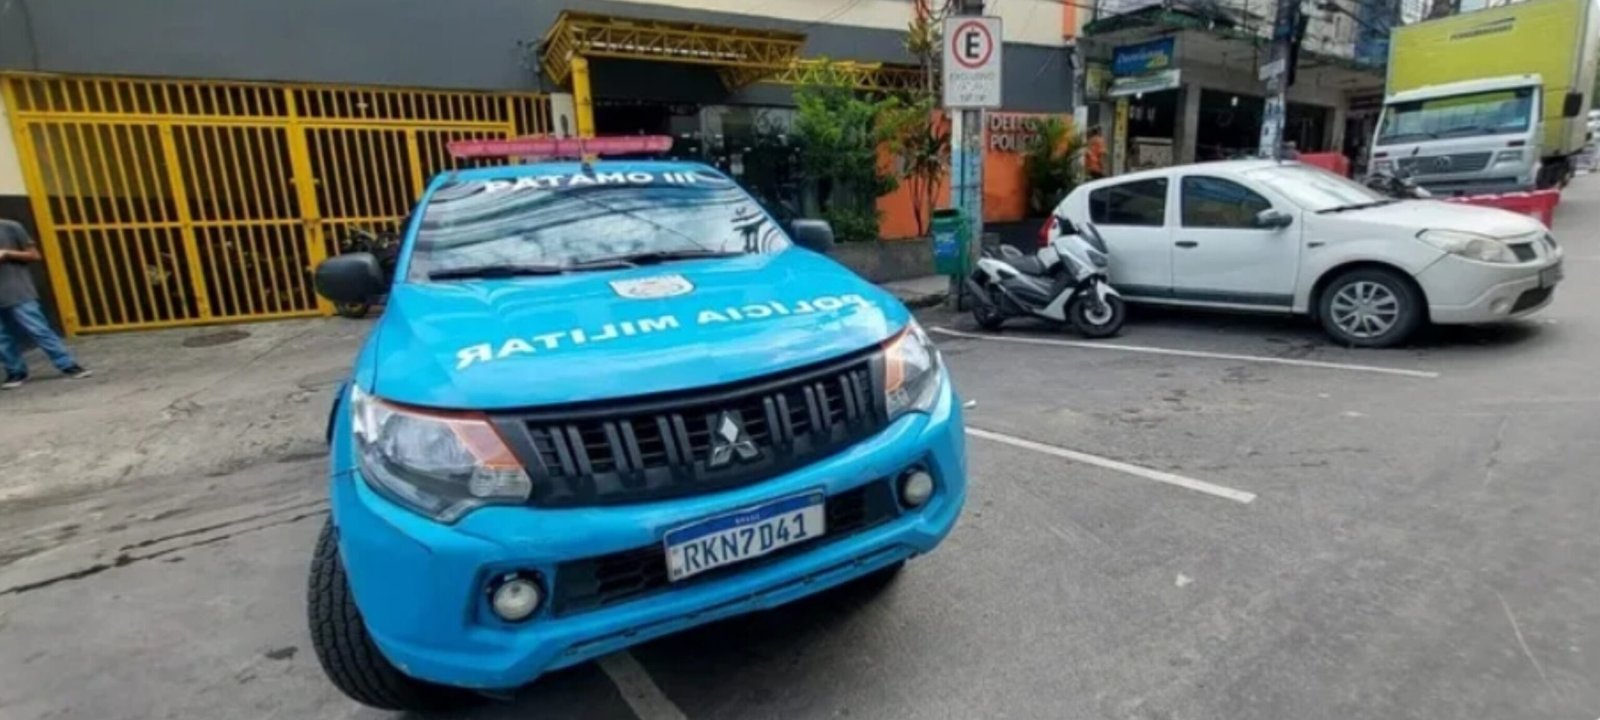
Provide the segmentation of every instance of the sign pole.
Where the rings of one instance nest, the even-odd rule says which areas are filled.
[[[985,109],[1001,107],[1001,90],[1003,39],[1000,18],[982,16],[982,0],[960,0],[955,15],[945,19],[942,36],[943,104],[952,116],[952,204],[963,213],[968,222],[966,257],[973,257],[983,235],[983,177]],[[952,277],[952,297],[957,298],[958,307],[964,286],[963,277]]]

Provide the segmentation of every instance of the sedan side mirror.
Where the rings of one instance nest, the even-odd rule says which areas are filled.
[[[1266,209],[1256,214],[1254,221],[1254,227],[1262,229],[1279,229],[1287,227],[1293,223],[1293,217],[1286,213],[1273,209]]]
[[[360,303],[369,302],[384,293],[387,289],[381,265],[373,254],[365,252],[354,252],[330,258],[319,264],[314,273],[314,284],[318,294],[336,303]]]
[[[827,221],[812,219],[801,219],[793,221],[791,228],[791,235],[796,244],[809,250],[823,254],[830,253],[835,244],[835,238],[833,230]]]

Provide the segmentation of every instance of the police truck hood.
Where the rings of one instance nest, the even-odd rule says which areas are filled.
[[[828,258],[793,247],[778,253],[665,263],[626,269],[521,278],[397,284],[376,330],[375,394],[397,402],[446,409],[502,409],[570,403],[661,393],[739,381],[823,361],[883,342],[909,322],[909,312],[894,298]]]

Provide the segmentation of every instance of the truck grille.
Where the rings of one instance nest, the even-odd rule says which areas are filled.
[[[1398,163],[1400,170],[1411,172],[1418,176],[1451,174],[1480,171],[1486,168],[1490,161],[1492,154],[1488,152],[1462,153],[1427,157],[1401,158]]]
[[[569,507],[637,502],[709,492],[760,481],[826,457],[878,432],[887,424],[880,386],[877,352],[742,384],[680,394],[498,417],[494,420],[534,481],[530,502],[543,507]]]
[[[557,566],[551,602],[552,612],[558,617],[596,609],[664,589],[669,585],[664,547],[659,543],[614,553],[564,562]],[[677,585],[692,584],[746,570],[837,540],[878,525],[895,517],[899,512],[888,480],[877,480],[826,498],[826,533],[817,540],[783,548],[769,555],[710,571],[685,580]]]

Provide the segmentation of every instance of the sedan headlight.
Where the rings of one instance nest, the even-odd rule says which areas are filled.
[[[355,444],[361,472],[369,484],[389,498],[435,520],[450,524],[475,508],[490,504],[519,504],[526,501],[531,491],[531,480],[499,434],[483,415],[427,411],[401,407],[382,401],[352,385],[350,398]]]
[[[1385,173],[1390,172],[1393,168],[1392,162],[1388,160],[1378,160],[1373,163],[1372,170],[1376,173]]]
[[[1448,230],[1425,230],[1416,235],[1419,239],[1445,252],[1477,261],[1491,263],[1518,263],[1516,256],[1508,246],[1490,237],[1467,232]]]
[[[940,359],[937,350],[914,319],[903,332],[885,344],[885,391],[888,416],[891,421],[907,412],[926,412],[931,408],[937,397],[941,382]]]

